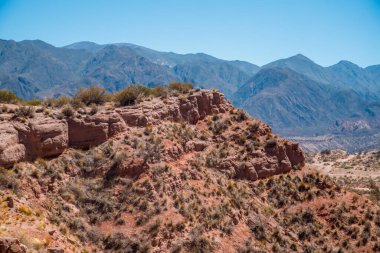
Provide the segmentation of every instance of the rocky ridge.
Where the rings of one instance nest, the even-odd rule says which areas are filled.
[[[380,250],[380,208],[367,199],[345,190],[329,177],[317,172],[305,163],[304,154],[297,144],[273,135],[269,126],[235,108],[217,91],[193,90],[184,94],[175,93],[165,97],[146,96],[133,105],[114,108],[112,104],[101,105],[96,112],[87,107],[78,109],[67,117],[62,116],[60,109],[50,108],[43,110],[37,107],[33,118],[18,117],[16,105],[5,105],[11,108],[1,115],[1,162],[9,168],[0,168],[0,245],[7,243],[10,236],[18,251],[10,251],[8,245],[5,252],[20,253],[26,247],[29,252],[62,252],[66,253],[107,252],[315,252],[368,252]]]
[[[159,98],[152,98],[136,105],[101,111],[93,115],[79,115],[71,118],[47,117],[41,113],[34,118],[21,122],[17,117],[0,124],[0,143],[0,166],[10,167],[21,161],[32,161],[38,158],[48,158],[57,157],[69,148],[87,149],[98,145],[122,133],[127,134],[130,127],[145,127],[149,125],[158,124],[167,120],[176,122],[184,121],[194,125],[207,116],[222,114],[232,109],[231,104],[225,100],[224,95],[216,91],[199,91],[185,97],[169,97],[164,101]],[[257,157],[254,162],[249,161],[242,165],[237,165],[233,160],[226,160],[219,165],[221,169],[225,168],[239,170],[238,177],[248,177],[253,180],[275,174],[288,172],[294,167],[302,167],[304,158],[302,152],[296,143],[280,140],[272,147],[265,147],[264,153],[260,150],[253,152],[252,157]],[[271,134],[270,128],[262,123],[256,123],[259,124],[255,130],[261,135]],[[190,145],[195,145],[198,150],[200,145],[186,143],[184,147],[179,148],[188,150]],[[232,138],[239,138],[238,135]]]

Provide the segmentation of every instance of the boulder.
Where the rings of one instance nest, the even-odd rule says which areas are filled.
[[[26,246],[22,245],[18,239],[14,238],[2,237],[4,238],[0,238],[0,253],[26,253],[27,251],[27,250]]]
[[[305,164],[305,157],[303,152],[298,143],[294,143],[289,141],[285,143],[286,153],[287,157],[288,157],[291,164],[292,168],[298,168],[298,169],[302,168]]]
[[[9,167],[16,163],[25,159],[26,154],[26,150],[24,145],[19,142],[19,136],[18,132],[11,123],[5,123],[1,122],[0,125],[0,166]]]
[[[193,151],[199,152],[205,150],[207,146],[207,143],[204,141],[198,140],[194,140],[196,141],[191,140],[191,141],[186,142],[185,146],[185,150],[186,152]]]
[[[26,125],[16,124],[15,125],[19,133],[20,141],[26,148],[26,160],[32,160],[38,157],[45,158],[55,157],[61,154],[68,146],[68,134],[67,123],[65,120],[61,120],[49,118],[39,118],[30,120]]]

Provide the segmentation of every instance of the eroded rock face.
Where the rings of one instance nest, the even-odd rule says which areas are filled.
[[[4,166],[7,167],[11,166],[16,163],[25,159],[25,154],[26,150],[24,145],[19,142],[19,136],[18,132],[11,123],[1,123],[0,126],[0,166]]]
[[[180,100],[180,111],[183,119],[187,121],[191,124],[196,124],[200,120],[204,118],[209,115],[220,113],[224,113],[231,105],[224,99],[224,95],[222,93],[215,91],[201,91],[191,95],[186,99]]]
[[[243,179],[254,181],[260,179],[279,174],[287,173],[293,169],[298,169],[304,167],[304,155],[298,144],[279,139],[275,145],[271,147],[267,147],[263,150],[257,150],[253,151],[246,161],[243,162],[235,157],[226,158],[220,161],[216,167],[232,178]]]
[[[165,104],[160,98],[154,98],[148,101],[144,101],[136,105],[116,109],[116,111],[123,119],[128,126],[143,127],[149,124],[154,124],[158,123],[162,120],[172,120],[176,121],[180,119],[180,114],[177,99],[172,97],[167,99]]]
[[[122,118],[116,113],[112,112],[103,112],[98,114],[81,118],[71,118],[67,120],[68,124],[69,147],[82,148],[86,149],[92,146],[96,146],[104,142],[115,135],[126,130],[126,125]]]
[[[114,110],[102,110],[94,115],[79,115],[61,120],[41,115],[24,123],[18,121],[0,122],[0,166],[10,167],[15,163],[26,160],[33,160],[39,157],[46,158],[59,156],[69,147],[85,149],[101,144],[120,133],[125,133],[129,127],[142,127],[160,124],[163,120],[176,121],[186,121],[191,124],[195,124],[209,115],[225,113],[233,107],[220,92],[200,90],[186,96],[174,96],[166,98],[154,98],[145,100],[135,105],[118,108]],[[304,155],[298,144],[279,139],[276,144],[257,151],[253,151],[249,159],[244,161],[234,158],[230,158],[220,161],[217,167],[232,177],[251,180],[267,177],[276,174],[289,172],[290,170],[299,168],[304,165]],[[203,152],[210,144],[204,141],[190,141],[183,145],[175,144],[166,146],[167,160],[176,159],[186,152]],[[122,164],[113,170],[118,175],[138,176],[145,167],[138,159],[129,164]],[[259,136],[267,136],[271,134],[271,129],[268,125],[261,123],[248,130]],[[238,141],[240,132],[234,132],[230,134],[231,141]]]
[[[44,118],[42,119],[34,119],[26,124],[14,124],[15,128],[18,130],[20,141],[26,148],[26,160],[32,160],[38,157],[46,158],[53,157],[60,155],[68,146],[68,139],[67,122],[64,120],[60,120],[49,118]]]
[[[22,245],[18,239],[14,238],[3,237],[5,238],[0,238],[0,253],[26,253],[27,251],[27,250],[26,246]]]

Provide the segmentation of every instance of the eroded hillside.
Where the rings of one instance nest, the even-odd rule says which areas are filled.
[[[115,107],[111,102],[98,106],[82,106],[75,110],[33,107],[34,115],[16,105],[5,105],[0,128],[0,164],[5,167],[0,170],[1,201],[0,230],[0,252],[28,252],[262,252],[345,252],[380,251],[380,209],[368,199],[350,192],[335,184],[331,178],[304,166],[304,155],[298,145],[272,134],[270,127],[235,108],[218,91],[192,90],[188,92],[174,92],[161,96],[144,96],[127,106]]]

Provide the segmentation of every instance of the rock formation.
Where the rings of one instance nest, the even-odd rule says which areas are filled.
[[[142,127],[167,121],[178,122],[182,120],[194,125],[209,115],[223,115],[234,108],[224,99],[224,95],[217,91],[199,90],[186,96],[171,96],[163,99],[157,98],[148,99],[134,105],[112,109],[104,109],[93,115],[85,115],[79,114],[73,117],[61,119],[38,114],[35,118],[22,122],[16,119],[0,123],[1,142],[0,147],[0,166],[10,167],[14,164],[21,161],[32,161],[39,157],[44,158],[57,157],[70,147],[84,149],[96,146],[121,133],[128,134],[128,127]],[[297,144],[280,140],[272,147],[267,147],[262,150],[253,151],[250,157],[244,163],[233,157],[219,161],[218,167],[233,177],[254,180],[276,174],[289,172],[293,168],[302,167],[304,162],[303,153]],[[206,150],[207,142],[199,140],[186,141],[183,146],[172,145],[168,149],[169,156],[178,156],[185,152]],[[139,175],[142,170],[134,163],[129,162],[114,169],[111,173],[134,176]],[[260,138],[272,133],[270,127],[262,123],[251,132]],[[231,134],[232,140],[239,139],[243,133],[236,131]],[[139,161],[139,159],[132,158],[132,161]]]

